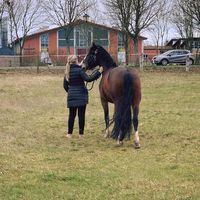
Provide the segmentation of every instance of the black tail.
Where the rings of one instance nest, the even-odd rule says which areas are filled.
[[[134,94],[133,85],[133,81],[131,75],[128,73],[124,75],[123,90],[123,94],[116,106],[116,111],[114,117],[114,123],[115,121],[114,127],[112,131],[112,136],[114,139],[118,139],[121,141],[126,137],[130,137],[131,127],[132,127],[131,112],[131,107],[133,99]]]

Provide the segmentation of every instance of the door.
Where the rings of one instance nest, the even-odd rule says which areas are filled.
[[[183,51],[177,51],[177,56],[176,63],[184,63],[186,60],[186,55],[183,54]]]
[[[177,51],[173,51],[168,55],[168,59],[170,63],[177,63],[178,62],[178,58],[177,55],[178,57],[178,52]]]

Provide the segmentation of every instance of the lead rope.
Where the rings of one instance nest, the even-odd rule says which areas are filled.
[[[93,88],[95,81],[95,79],[92,83],[91,87],[88,89],[88,82],[86,82],[86,87],[88,91],[91,91]],[[99,69],[95,70],[94,70],[91,75],[95,74],[98,70]]]
[[[86,83],[86,87],[88,91],[91,91],[93,89],[94,83],[96,81],[93,81],[91,86],[88,90],[88,83]]]

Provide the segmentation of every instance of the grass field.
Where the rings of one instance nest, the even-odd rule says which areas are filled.
[[[133,150],[133,138],[129,141],[125,141],[123,147],[118,147],[113,139],[105,139],[102,132],[104,128],[103,117],[103,111],[100,103],[97,82],[95,87],[90,93],[90,103],[87,108],[86,118],[85,139],[78,139],[77,120],[72,140],[64,137],[66,130],[67,118],[66,95],[62,87],[62,74],[58,74],[12,73],[0,74],[0,185],[0,200],[53,200],[57,199],[78,200],[130,200],[150,200],[154,199],[171,200],[200,200],[200,73],[188,72],[166,72],[150,71],[140,73],[142,84],[143,99],[140,107],[139,128],[141,150]]]

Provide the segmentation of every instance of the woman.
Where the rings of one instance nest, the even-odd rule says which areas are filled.
[[[84,133],[85,118],[85,114],[86,106],[88,102],[88,91],[85,85],[84,81],[90,82],[95,80],[98,79],[103,71],[103,67],[100,67],[99,71],[96,71],[93,75],[89,76],[86,74],[84,68],[82,68],[82,64],[78,65],[78,59],[76,55],[72,55],[68,57],[68,61],[66,65],[66,69],[64,79],[63,85],[66,92],[68,92],[67,102],[67,106],[69,109],[68,127],[68,131],[66,137],[71,138],[73,132],[74,122],[76,115],[78,109],[79,129],[79,137],[82,137]]]

